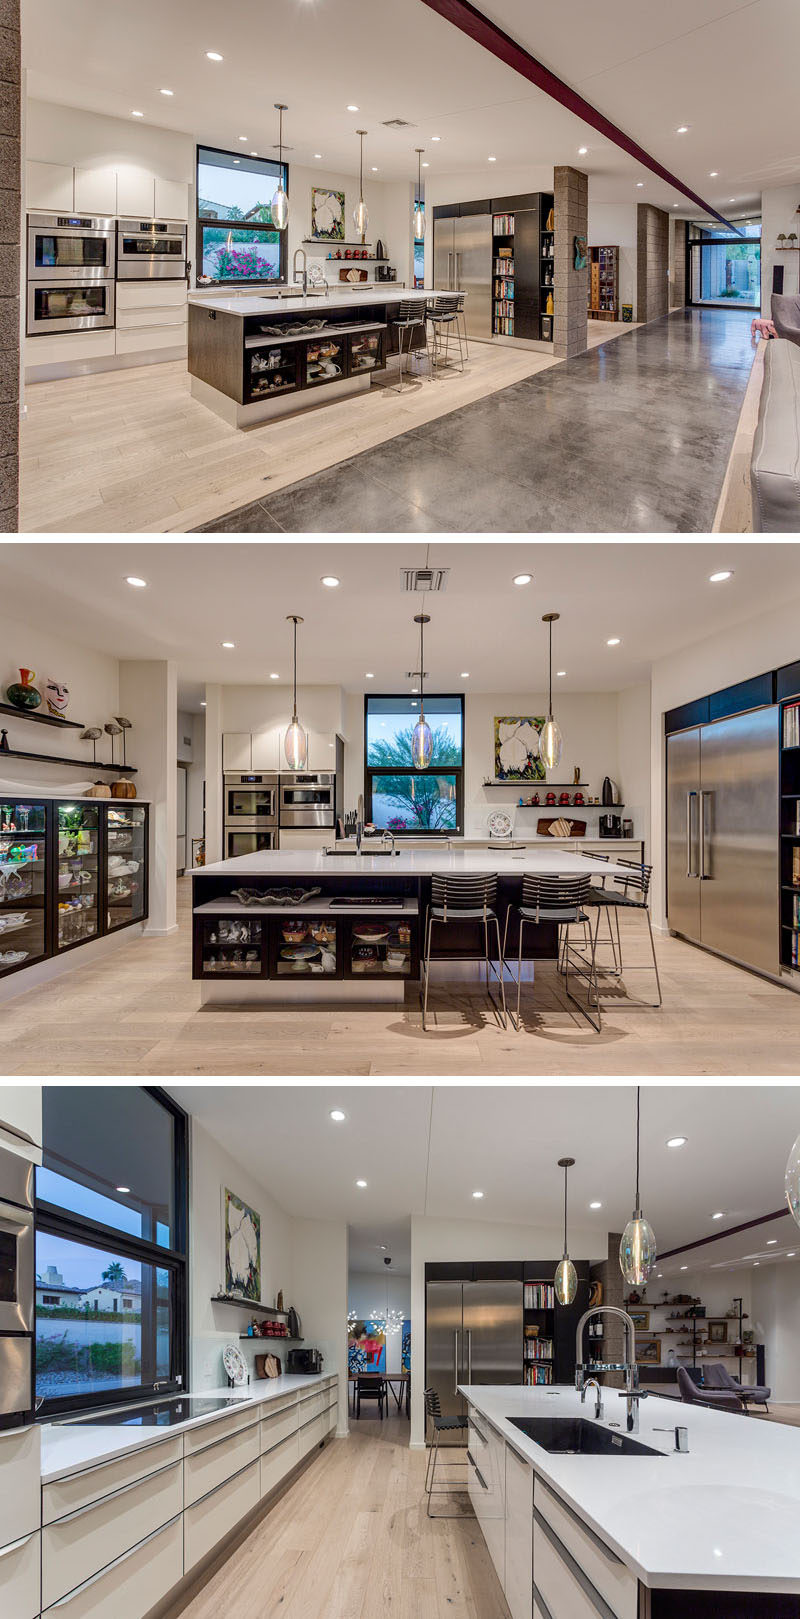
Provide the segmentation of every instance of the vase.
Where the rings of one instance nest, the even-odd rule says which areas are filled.
[[[11,705],[22,710],[31,711],[36,709],[41,705],[42,699],[41,694],[32,683],[35,678],[35,672],[26,668],[19,668],[20,683],[13,683],[6,689],[6,697]]]

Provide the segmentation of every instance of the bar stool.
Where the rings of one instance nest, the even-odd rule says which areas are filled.
[[[444,358],[441,363],[446,366],[449,362],[449,340],[451,331],[454,331],[459,343],[460,367],[463,373],[464,367],[464,354],[459,319],[458,305],[459,299],[457,295],[439,295],[427,301],[426,310],[426,320],[431,329],[431,335],[433,339],[433,373],[435,377],[440,361],[440,356],[444,346]]]
[[[437,1463],[439,1459],[439,1443],[441,1433],[467,1432],[469,1424],[467,1416],[442,1417],[438,1392],[430,1386],[424,1390],[426,1426],[431,1425],[431,1434],[426,1434],[429,1450],[425,1482],[425,1492],[427,1496],[427,1517],[463,1517],[464,1513],[431,1513],[431,1494],[463,1492],[467,1489],[466,1481],[458,1484],[441,1483],[434,1491]],[[466,1465],[467,1447],[452,1446],[464,1450],[464,1458],[454,1463],[441,1462],[441,1469]]]
[[[596,982],[595,955],[596,935],[592,942],[592,952],[586,1008],[571,992],[569,986],[570,964],[573,952],[569,937],[570,926],[585,923],[589,920],[584,909],[589,900],[591,879],[588,873],[580,876],[560,876],[524,874],[523,878],[521,904],[509,907],[506,914],[503,948],[503,961],[505,957],[510,914],[515,911],[519,919],[519,936],[516,1022],[511,1018],[518,1033],[521,1028],[521,974],[524,931],[526,924],[555,923],[559,930],[558,962],[563,964],[566,994],[599,1033],[601,1029],[601,1016]],[[592,988],[597,1012],[597,1023],[591,1015]],[[562,928],[565,932],[562,946]]]
[[[484,955],[487,995],[494,1005],[489,986],[489,966],[499,979],[502,1004],[501,1021],[503,1029],[507,1027],[507,1018],[503,978],[504,960],[501,948],[499,922],[495,908],[497,901],[497,876],[477,877],[464,875],[440,876],[433,875],[432,880],[431,901],[426,911],[422,970],[424,990],[422,1009],[422,1030],[428,1030],[426,1024],[432,936],[434,926],[445,927],[466,921],[473,921],[484,926]],[[489,924],[494,926],[496,933],[499,973],[489,959]],[[470,956],[450,959],[474,959]]]
[[[423,299],[415,300],[400,300],[397,311],[390,324],[397,330],[398,336],[399,370],[400,382],[392,391],[402,392],[408,390],[403,378],[403,367],[404,351],[407,361],[411,355],[411,345],[415,328],[421,327],[425,338],[425,349],[428,357],[429,373],[432,379],[431,364],[431,355],[428,347],[426,317],[427,302]],[[404,350],[404,335],[408,332],[408,347]]]
[[[466,295],[462,292],[457,293],[457,314],[460,334],[463,336],[465,358],[469,361],[469,352],[465,312],[465,303]]]
[[[609,934],[614,954],[616,976],[622,976],[623,972],[654,971],[658,997],[657,1001],[637,1004],[660,1008],[663,1000],[649,909],[649,890],[653,867],[649,865],[620,858],[614,863],[625,868],[625,876],[611,872],[609,881],[622,887],[591,887],[586,904],[597,909],[598,917],[595,933],[596,946],[600,915],[604,910],[609,920]],[[652,964],[624,967],[619,919],[619,910],[638,911],[646,916]],[[611,922],[612,917],[616,934],[616,945]]]
[[[580,858],[593,861],[597,863],[608,864],[610,859],[608,854],[584,850],[579,851]],[[584,948],[588,951],[591,947],[591,920],[587,918],[587,922],[584,926]],[[609,931],[609,939],[614,957],[615,969],[616,971],[616,947],[611,926],[610,911],[607,915]],[[605,875],[600,881],[598,886],[605,889],[606,879]],[[559,972],[563,972],[563,965],[559,956]]]

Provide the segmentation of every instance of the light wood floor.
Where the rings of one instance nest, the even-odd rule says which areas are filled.
[[[460,984],[431,989],[436,1028],[423,1033],[417,994],[409,989],[404,1009],[352,1006],[200,1009],[199,986],[190,979],[189,878],[179,881],[180,931],[166,938],[135,939],[120,945],[103,962],[84,966],[5,1003],[0,1018],[0,1074],[50,1076],[376,1076],[528,1076],[795,1075],[800,1027],[800,997],[673,938],[656,939],[665,1001],[661,1011],[627,1006],[619,999],[605,1011],[602,1034],[596,1034],[564,997],[563,983],[550,962],[539,965],[535,987],[523,989],[523,1033],[501,1029],[481,988]],[[642,961],[640,922],[631,918],[625,937],[625,962]],[[650,974],[630,974],[626,982],[631,993],[643,997],[651,987]],[[612,1001],[617,993],[612,980],[605,988]]]
[[[190,396],[186,363],[175,362],[27,385],[20,444],[21,532],[184,533],[383,442],[560,363],[543,352],[472,342],[465,372],[452,368],[401,395],[392,390],[393,372],[367,393],[245,431],[230,427]],[[630,332],[633,324],[589,322],[590,347]]]
[[[332,1441],[295,1482],[195,1596],[169,1614],[174,1619],[270,1619],[386,1619],[508,1619],[508,1610],[476,1520],[468,1509],[463,1519],[428,1521],[423,1491],[426,1453],[408,1450],[408,1422],[400,1417],[381,1421],[363,1419],[352,1423],[350,1439]]]

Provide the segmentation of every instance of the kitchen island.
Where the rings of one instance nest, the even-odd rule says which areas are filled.
[[[197,296],[189,298],[188,363],[192,396],[238,428],[370,389],[372,374],[385,369],[388,355],[397,353],[397,332],[391,323],[400,303],[410,299],[422,305],[436,293],[429,291],[372,287],[360,293],[350,289],[303,296]],[[425,347],[425,324],[411,331],[411,348]]]
[[[215,863],[193,871],[193,977],[200,981],[202,1004],[281,1000],[362,1000],[403,1003],[406,984],[418,982],[423,929],[433,875],[497,876],[501,939],[508,906],[519,904],[524,874],[586,875],[591,863],[565,848],[466,849],[450,846],[388,852],[384,854],[264,851]],[[433,963],[439,977],[454,976],[454,964],[468,957],[483,964],[483,941],[474,922],[462,922],[434,932]],[[526,924],[523,957],[526,964],[538,958],[556,959],[559,944],[555,923]],[[508,955],[518,956],[517,917],[511,914],[508,932]],[[625,870],[610,863],[601,868],[605,877]],[[296,896],[286,904],[287,891]]]
[[[584,1406],[577,1391],[567,1386],[535,1388],[461,1386],[469,1407],[468,1490],[513,1619],[764,1619],[797,1619],[800,1614],[800,1543],[796,1529],[800,1498],[800,1430],[652,1396],[641,1404],[640,1430],[629,1437],[647,1449],[626,1455],[618,1439],[626,1438],[625,1401],[614,1388],[603,1389],[604,1415],[594,1420],[594,1390],[588,1390]],[[553,1453],[515,1427],[513,1419],[581,1419],[607,1434],[608,1454]],[[688,1429],[688,1453],[674,1450],[675,1424]]]

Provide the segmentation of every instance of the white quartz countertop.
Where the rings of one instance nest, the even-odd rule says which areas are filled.
[[[375,303],[391,306],[411,298],[424,300],[430,297],[449,295],[434,289],[413,289],[382,285],[370,289],[367,297],[350,287],[338,287],[326,294],[311,296],[272,297],[256,293],[250,295],[224,296],[190,295],[189,302],[204,308],[243,317],[257,315],[267,317],[286,316],[292,319],[301,314],[323,315],[330,310],[340,310]]]
[[[491,850],[484,846],[480,848],[455,848],[403,850],[395,856],[370,854],[329,856],[319,849],[288,851],[262,851],[195,868],[192,875],[198,878],[224,876],[239,884],[258,876],[288,882],[301,877],[335,876],[408,876],[425,877],[433,874],[500,875],[546,874],[607,876],[616,872],[626,875],[625,869],[610,862],[600,866],[562,847],[546,848],[527,846],[515,853],[503,849]]]
[[[531,1388],[461,1386],[461,1391],[479,1414],[533,1466],[535,1472],[611,1547],[646,1586],[800,1593],[800,1428],[651,1396],[640,1403],[640,1433],[630,1436],[664,1453],[658,1457],[550,1454],[511,1424],[509,1417],[593,1417],[594,1392],[591,1388],[582,1407],[579,1394],[570,1386]],[[614,1389],[605,1388],[603,1427],[617,1421],[625,1434],[625,1402]],[[676,1423],[688,1429],[689,1453],[675,1453],[673,1434]]]
[[[240,1406],[258,1407],[287,1394],[297,1394],[319,1385],[332,1373],[303,1375],[284,1374],[274,1379],[259,1380],[240,1389],[224,1387],[203,1390],[192,1395],[176,1395],[188,1402],[217,1397],[235,1398],[236,1402],[215,1412],[164,1427],[140,1427],[104,1426],[96,1423],[46,1424],[41,1429],[41,1466],[43,1483],[52,1482],[97,1464],[125,1456],[138,1449],[179,1436],[188,1430],[213,1423],[229,1415]],[[275,1340],[253,1340],[267,1344]]]

